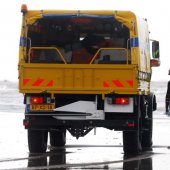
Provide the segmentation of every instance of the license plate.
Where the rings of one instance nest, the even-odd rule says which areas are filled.
[[[50,104],[45,104],[43,105],[30,105],[30,111],[50,111],[54,109],[54,105]]]

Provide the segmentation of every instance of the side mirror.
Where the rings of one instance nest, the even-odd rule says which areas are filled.
[[[150,62],[151,67],[156,67],[160,66],[160,60],[158,59],[151,59]]]
[[[159,57],[159,41],[153,41],[152,44],[152,57],[155,59],[159,59],[160,55]]]
[[[151,67],[156,67],[160,66],[160,62],[159,49],[159,41],[153,40],[152,43],[152,60],[151,58],[150,63]]]

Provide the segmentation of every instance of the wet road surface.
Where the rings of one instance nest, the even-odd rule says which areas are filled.
[[[68,169],[102,169],[125,170],[170,170],[170,149],[167,147],[170,146],[170,118],[158,112],[154,112],[153,150],[148,152],[143,152],[141,155],[129,157],[124,157],[122,145],[122,133],[108,130],[101,128],[97,129],[97,133],[95,136],[92,131],[86,136],[77,140],[67,133],[67,142],[66,147],[62,148],[48,148],[47,152],[43,154],[29,154],[28,150],[27,141],[27,134],[22,125],[22,120],[24,115],[21,113],[11,113],[5,112],[0,114],[0,169],[59,169],[63,170]]]

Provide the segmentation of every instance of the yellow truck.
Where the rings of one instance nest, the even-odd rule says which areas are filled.
[[[80,10],[28,10],[26,5],[22,5],[21,10],[23,17],[21,30],[19,54],[19,92],[24,94],[25,116],[23,123],[28,132],[28,144],[30,152],[45,152],[47,148],[48,132],[51,147],[64,146],[66,143],[66,131],[70,131],[71,135],[77,138],[84,136],[93,129],[97,127],[103,127],[112,130],[123,131],[123,149],[125,154],[140,153],[143,149],[152,149],[152,113],[157,107],[156,98],[154,94],[150,92],[150,86],[152,71],[152,67],[160,66],[159,51],[159,42],[155,40],[150,40],[148,27],[146,19],[138,18],[133,12],[127,11]]]

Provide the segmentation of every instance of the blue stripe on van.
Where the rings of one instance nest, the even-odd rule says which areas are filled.
[[[134,38],[131,38],[130,41],[130,47],[139,47],[139,41],[138,37]]]
[[[20,46],[25,47],[26,47],[27,42],[27,38],[23,37],[20,37]]]

